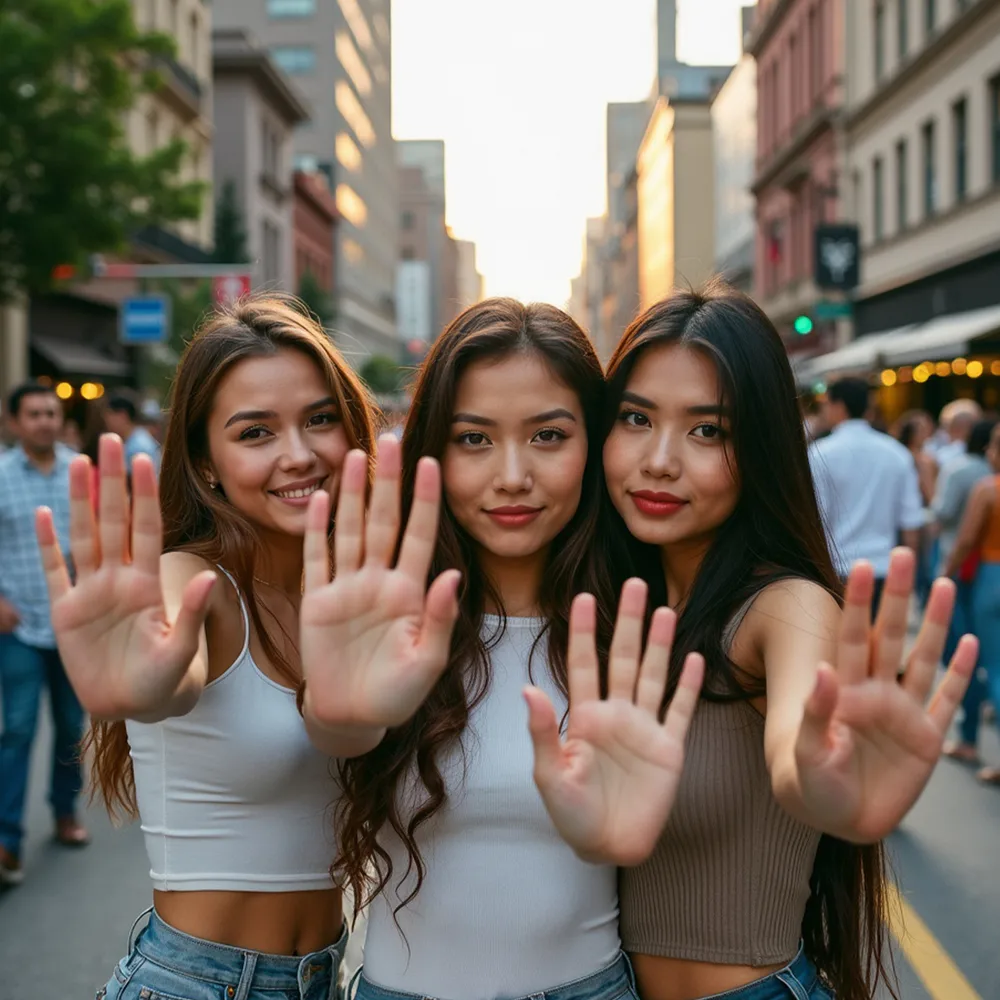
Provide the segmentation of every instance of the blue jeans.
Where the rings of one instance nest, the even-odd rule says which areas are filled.
[[[813,964],[800,947],[798,954],[786,967],[754,982],[733,990],[703,998],[701,1000],[835,1000],[834,995],[820,980]]]
[[[519,1000],[639,1000],[631,967],[627,956],[621,954],[617,960],[609,966],[590,976],[550,989],[533,993]],[[358,970],[347,992],[347,1000],[435,1000],[418,994],[386,989],[371,982]],[[517,956],[512,955],[511,960],[516,962]]]
[[[964,634],[975,632],[973,617],[973,603],[974,583],[956,580],[956,601],[942,657],[945,667],[949,664],[957,648],[959,641]],[[976,745],[982,703],[986,698],[986,688],[981,669],[977,666],[962,702],[962,719],[959,725],[960,738],[963,743]]]
[[[19,854],[24,831],[22,824],[31,750],[36,731],[40,698],[43,687],[48,687],[55,732],[53,760],[49,800],[57,818],[73,815],[82,784],[82,772],[79,745],[84,725],[84,713],[65,673],[58,651],[27,645],[11,634],[0,634],[0,690],[3,702],[3,728],[0,734],[0,844],[15,855]]]
[[[118,963],[108,984],[97,991],[95,1000],[260,1000],[337,1000],[341,995],[339,988],[340,970],[348,935],[346,924],[340,939],[333,945],[303,957],[274,955],[244,950],[192,937],[168,926],[151,910],[148,924],[140,933],[133,948],[129,934],[128,955]]]
[[[971,604],[973,629],[980,643],[979,667],[986,675],[986,696],[992,701],[995,708],[1000,712],[1000,562],[985,562],[980,564],[973,584]]]

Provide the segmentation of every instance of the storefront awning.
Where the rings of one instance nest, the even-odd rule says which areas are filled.
[[[886,350],[894,340],[911,336],[920,328],[920,324],[911,324],[900,328],[859,338],[837,350],[811,358],[797,367],[797,375],[800,382],[809,382],[833,374],[855,374],[866,373],[881,365],[882,352]]]
[[[31,337],[30,345],[61,371],[67,374],[79,374],[97,376],[128,376],[132,372],[128,362],[113,358],[94,347],[85,343],[37,334]]]

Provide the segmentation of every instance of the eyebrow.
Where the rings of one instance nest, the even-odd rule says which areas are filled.
[[[707,415],[712,416],[729,416],[729,409],[719,404],[704,404],[687,407],[686,413],[693,416]],[[649,410],[657,410],[658,406],[655,402],[633,392],[627,391],[622,394],[622,401],[631,403]]]
[[[236,423],[248,421],[274,419],[278,414],[272,410],[244,410],[233,414],[225,424],[225,430]],[[334,397],[329,396],[303,407],[303,412],[310,413],[331,405],[336,404]]]
[[[563,408],[558,408],[523,419],[523,424],[533,424],[542,423],[558,419],[565,419],[577,423],[576,417],[569,411]],[[488,418],[470,413],[460,412],[455,414],[452,419],[452,423],[469,423],[480,426],[496,426],[497,422]]]

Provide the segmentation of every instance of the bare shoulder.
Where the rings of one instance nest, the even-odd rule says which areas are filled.
[[[179,596],[188,583],[202,571],[211,570],[218,572],[217,568],[205,559],[192,553],[180,551],[172,551],[161,554],[160,567],[161,579],[165,597],[169,600],[171,596]],[[209,601],[214,604],[220,588],[216,585]]]
[[[836,633],[841,614],[841,608],[836,598],[819,583],[802,578],[788,578],[771,583],[763,589],[755,601],[748,617],[748,622],[760,648],[791,632],[806,633],[823,638],[832,638]]]

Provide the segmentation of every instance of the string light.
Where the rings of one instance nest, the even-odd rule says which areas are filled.
[[[881,372],[881,381],[884,387],[890,387],[896,384],[897,380],[897,373],[891,369],[887,369]]]
[[[59,382],[55,389],[55,392],[58,397],[63,400],[67,400],[71,398],[74,391],[72,386],[66,382]]]

